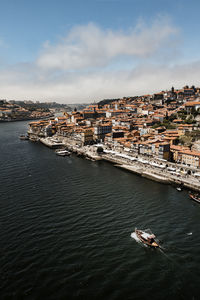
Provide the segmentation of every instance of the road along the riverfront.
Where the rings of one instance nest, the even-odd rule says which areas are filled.
[[[45,145],[52,148],[63,146],[72,152],[85,157],[89,158],[93,160],[104,160],[113,163],[115,166],[126,170],[155,181],[166,184],[173,184],[187,188],[193,190],[200,192],[200,183],[199,178],[196,178],[194,174],[185,174],[188,172],[174,172],[169,170],[170,168],[175,170],[180,169],[186,167],[174,163],[162,160],[147,158],[141,155],[135,155],[128,153],[121,153],[116,151],[108,150],[102,144],[104,152],[100,153],[97,153],[97,145],[88,146],[79,146],[76,142],[69,139],[58,136],[55,141],[55,137],[51,138],[42,139],[41,142]],[[190,169],[194,172],[198,172],[198,169]]]

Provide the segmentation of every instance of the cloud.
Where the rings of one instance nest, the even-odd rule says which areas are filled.
[[[193,84],[198,85],[198,78],[200,78],[200,60],[194,63],[182,64],[178,63],[177,56],[173,53],[179,50],[179,30],[167,19],[158,18],[152,24],[148,25],[141,21],[133,28],[126,31],[122,31],[104,30],[96,25],[92,24],[72,28],[70,32],[56,44],[52,45],[49,41],[44,44],[41,52],[36,61],[25,64],[21,63],[0,71],[0,98],[24,100],[22,99],[28,99],[44,101],[56,101],[64,103],[87,102],[95,101],[105,98],[110,98],[139,95],[150,93],[169,88],[172,86],[181,87],[186,84],[192,85]],[[115,67],[120,60],[120,64]]]
[[[56,45],[51,45],[47,43],[37,60],[37,64],[40,68],[47,69],[56,69],[68,71],[90,69],[92,69],[106,66],[112,61],[119,58],[120,56],[127,57],[131,57],[137,59],[150,57],[156,54],[158,50],[166,45],[169,48],[175,44],[171,42],[173,36],[174,36],[178,33],[178,29],[169,24],[168,20],[165,18],[159,18],[153,22],[151,26],[147,26],[144,22],[139,22],[136,26],[127,32],[108,30],[103,30],[94,24],[89,24],[85,26],[80,26],[73,28],[65,38]]]
[[[96,101],[104,98],[108,98],[139,95],[156,92],[160,90],[164,90],[171,87],[172,85],[180,88],[186,84],[193,85],[191,84],[199,85],[198,77],[200,79],[200,61],[192,64],[178,65],[171,67],[167,67],[166,65],[156,66],[153,64],[144,65],[130,70],[112,71],[103,71],[99,72],[95,71],[85,73],[62,76],[56,78],[52,78],[37,80],[27,80],[25,74],[10,73],[5,76],[0,75],[0,90],[1,98],[18,99],[26,99],[41,100],[45,101],[50,100],[54,100],[65,103],[88,102]]]

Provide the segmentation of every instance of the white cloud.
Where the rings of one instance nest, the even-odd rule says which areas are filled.
[[[37,60],[28,64],[20,64],[0,71],[0,98],[15,99],[28,99],[46,101],[52,100],[65,103],[82,102],[89,102],[106,98],[110,98],[139,95],[154,92],[174,86],[181,87],[186,84],[191,84],[199,85],[198,80],[200,77],[200,61],[190,64],[178,65],[173,56],[174,51],[180,51],[176,41],[179,37],[177,28],[172,25],[168,20],[159,19],[149,26],[146,25],[141,22],[134,28],[126,32],[120,31],[103,30],[93,24],[73,28],[68,35],[55,45],[51,45],[50,42],[46,42]],[[124,69],[122,62],[118,67],[118,71],[113,67],[122,57],[126,59],[126,64],[130,61],[129,68]],[[166,57],[170,57],[172,53],[172,60],[164,61]],[[155,61],[159,56],[159,61]]]
[[[104,98],[108,98],[138,95],[155,92],[164,89],[169,88],[173,85],[176,87],[181,87],[186,84],[193,85],[191,84],[199,85],[200,71],[200,62],[197,62],[191,65],[187,65],[168,67],[166,65],[160,66],[151,65],[139,66],[132,70],[116,72],[103,72],[92,72],[72,75],[70,79],[67,77],[60,77],[56,79],[52,78],[39,80],[26,80],[25,76],[19,76],[19,80],[15,79],[16,74],[10,74],[10,82],[8,75],[5,78],[1,73],[0,80],[0,92],[1,98],[17,99],[50,100],[56,100],[63,103],[84,102],[90,102],[94,100],[99,100]]]
[[[103,30],[93,24],[90,24],[86,26],[80,26],[73,28],[65,38],[56,45],[51,46],[48,42],[45,46],[42,53],[39,57],[37,61],[38,66],[44,69],[75,70],[90,68],[101,67],[109,64],[111,60],[116,59],[120,56],[126,56],[136,58],[145,58],[154,55],[159,49],[165,45],[169,48],[174,45],[171,40],[172,37],[177,34],[178,30],[174,27],[164,18],[154,21],[152,25],[148,26],[141,22],[137,24],[135,28],[130,29],[128,32],[108,30]]]

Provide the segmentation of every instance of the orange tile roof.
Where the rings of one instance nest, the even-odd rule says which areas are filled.
[[[200,105],[200,102],[198,101],[195,101],[191,102],[186,102],[185,105],[186,107],[189,106],[187,107],[191,106]]]
[[[170,148],[172,150],[180,151],[189,150],[189,147],[182,146],[176,145],[171,145]]]
[[[196,156],[200,157],[200,152],[188,150],[181,151],[182,155],[183,154],[189,155]]]

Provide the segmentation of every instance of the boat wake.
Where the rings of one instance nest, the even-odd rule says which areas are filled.
[[[137,241],[138,242],[140,242],[140,240],[137,236],[135,232],[133,232],[132,234],[131,232],[131,237]]]
[[[141,242],[141,241],[137,236],[135,232],[132,232],[131,234],[131,238],[135,239],[135,241],[145,247],[146,247],[148,246]]]

